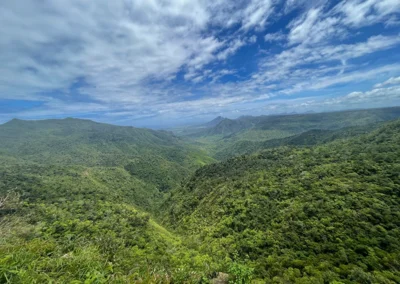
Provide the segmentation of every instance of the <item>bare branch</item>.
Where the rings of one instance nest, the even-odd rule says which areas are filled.
[[[0,197],[0,209],[4,207],[7,200],[8,200],[9,196],[10,195],[8,195],[4,197]]]

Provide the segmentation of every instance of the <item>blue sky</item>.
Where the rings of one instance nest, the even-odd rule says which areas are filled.
[[[14,0],[1,3],[0,15],[0,124],[12,118],[33,119],[79,117],[123,125],[162,127],[201,122],[221,115],[233,118],[243,115],[253,115],[349,109],[400,105],[400,0],[352,0],[344,1],[304,0],[261,0],[233,1],[211,0],[113,0],[84,1],[80,0]]]

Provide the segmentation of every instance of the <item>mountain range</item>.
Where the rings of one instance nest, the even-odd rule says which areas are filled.
[[[209,123],[173,132],[118,126],[71,118],[56,120],[28,121],[14,119],[0,126],[0,283],[323,283],[400,283],[400,107],[392,108],[340,112],[233,118],[219,117]]]

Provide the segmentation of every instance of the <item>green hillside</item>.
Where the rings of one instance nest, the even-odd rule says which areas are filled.
[[[117,168],[106,171],[101,168],[87,168],[79,166],[31,166],[21,167],[0,168],[0,197],[9,196],[4,206],[0,205],[0,283],[168,283],[172,281],[178,282],[184,279],[194,283],[208,272],[208,260],[197,252],[183,246],[179,237],[172,234],[155,222],[148,214],[133,204],[139,203],[138,197],[143,196],[146,186],[129,179],[124,172]]]
[[[67,118],[62,120],[23,121],[15,119],[0,126],[0,138],[2,142],[0,146],[0,154],[17,157],[22,159],[40,163],[69,164],[76,164],[90,166],[117,166],[128,162],[133,159],[149,156],[159,156],[169,161],[175,162],[181,165],[190,167],[193,162],[203,166],[204,162],[199,156],[202,152],[190,147],[170,132],[130,127],[125,127],[98,123],[88,120]]]
[[[225,160],[239,155],[250,154],[266,149],[282,146],[310,146],[327,143],[336,140],[349,138],[368,133],[379,126],[379,123],[376,123],[363,126],[347,127],[334,130],[321,130],[319,129],[311,130],[298,134],[284,138],[261,141],[256,141],[242,140],[232,144],[229,144],[213,155],[219,160]]]
[[[272,125],[267,130],[247,129],[237,134],[197,138],[197,142],[178,137],[170,132],[109,125],[76,119],[33,121],[14,120],[0,126],[0,283],[388,283],[400,283],[400,120],[376,123],[378,115],[372,117],[367,125],[353,126],[349,121],[337,123],[334,129],[321,128],[290,135],[290,128],[297,127],[293,121],[280,129]],[[216,158],[227,161],[218,162],[205,153],[213,149]],[[381,120],[395,116],[390,111]],[[272,140],[268,135],[279,137]],[[207,144],[200,139],[209,139]]]
[[[53,281],[60,283],[128,283],[136,282],[157,283],[190,279],[195,282],[208,271],[204,266],[205,259],[195,251],[183,246],[179,237],[169,232],[149,216],[156,211],[163,199],[163,192],[172,188],[197,168],[214,160],[199,150],[194,148],[168,132],[116,126],[75,119],[31,121],[14,120],[0,126],[0,200],[7,200],[4,204],[0,203],[0,283],[45,283]]]
[[[138,282],[149,283],[167,283],[184,279],[198,281],[209,269],[204,267],[206,259],[197,252],[182,245],[180,238],[159,225],[151,216],[159,207],[164,197],[164,192],[174,187],[197,168],[214,160],[201,151],[189,145],[169,132],[116,126],[75,119],[31,121],[13,120],[0,127],[0,283],[130,283]]]
[[[254,268],[254,277],[265,283],[396,283],[400,282],[400,134],[400,120],[382,126],[371,133],[347,140],[342,140],[311,148],[291,148],[283,147],[267,150],[257,155],[234,158],[222,163],[213,164],[200,169],[181,187],[172,192],[166,206],[168,213],[167,222],[192,242],[198,244],[200,250],[220,260],[233,259],[247,267],[247,272]]]
[[[242,153],[249,153],[247,151],[235,153],[235,148],[241,148],[240,144],[259,142],[275,139],[281,139],[313,130],[336,130],[348,127],[358,127],[391,120],[396,119],[400,117],[400,107],[378,109],[358,110],[324,113],[299,114],[268,116],[244,116],[234,120],[228,119],[224,119],[214,126],[197,128],[190,128],[185,131],[176,131],[177,135],[187,137],[194,143],[200,146],[204,149],[211,155],[219,159]],[[261,148],[264,146],[255,146],[255,148]]]
[[[48,165],[80,165],[90,167],[123,167],[136,178],[153,185],[163,191],[167,190],[177,185],[181,179],[197,168],[212,161],[204,152],[189,145],[179,138],[168,132],[129,127],[123,127],[93,122],[88,120],[74,119],[31,121],[24,121],[16,119],[0,126],[0,156],[11,157],[24,162]]]

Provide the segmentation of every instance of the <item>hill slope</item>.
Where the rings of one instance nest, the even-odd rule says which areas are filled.
[[[282,146],[310,146],[327,143],[336,140],[349,138],[368,133],[379,126],[380,122],[375,124],[370,124],[365,126],[347,127],[335,130],[321,130],[319,129],[311,130],[298,134],[284,138],[276,139],[272,139],[264,141],[252,141],[242,140],[232,144],[227,145],[221,150],[214,154],[214,157],[219,160],[223,160],[245,154],[251,154],[265,149]]]
[[[211,121],[208,122],[202,125],[204,127],[213,127],[217,125],[222,121],[226,119],[225,118],[221,116],[219,116],[217,117]]]
[[[229,119],[223,119],[220,123],[213,127],[201,128],[187,128],[186,131],[173,131],[178,135],[182,137],[186,137],[192,144],[203,149],[211,156],[220,160],[245,153],[255,152],[250,149],[260,149],[273,145],[265,142],[271,140],[275,140],[297,135],[313,130],[317,131],[338,130],[342,128],[355,127],[361,127],[400,118],[400,107],[392,107],[390,108],[356,110],[326,113],[314,113],[268,116],[243,116],[233,120]],[[274,143],[278,145],[280,142],[275,141]]]
[[[229,280],[235,283],[249,283],[251,278],[260,283],[400,283],[400,120],[369,127],[354,127],[338,130],[313,130],[287,138],[265,141],[243,150],[251,152],[274,147],[252,155],[233,158],[221,163],[199,166],[213,161],[204,152],[167,132],[106,125],[83,120],[68,119],[32,122],[13,120],[0,128],[0,181],[0,282],[23,283],[46,282],[111,283],[208,283],[221,271],[229,274]],[[162,226],[152,215],[164,221]]]
[[[7,195],[5,205],[0,203],[0,283],[161,283],[178,282],[184,279],[194,283],[207,273],[209,265],[209,258],[183,246],[179,237],[171,233],[151,219],[150,215],[133,205],[137,202],[138,195],[137,190],[142,190],[139,185],[130,182],[125,173],[116,168],[114,177],[102,169],[88,168],[80,166],[34,166],[0,168],[0,200]]]
[[[173,192],[165,207],[168,212],[167,222],[187,237],[191,242],[200,244],[200,250],[218,259],[235,259],[254,269],[256,277],[267,283],[335,283],[400,283],[400,120],[385,125],[370,133],[356,138],[334,142],[311,148],[291,148],[283,147],[267,150],[257,155],[235,158],[222,163],[214,164],[199,169],[184,185]]]
[[[128,283],[137,282],[150,283],[188,280],[195,283],[208,272],[211,265],[208,257],[184,246],[179,238],[157,223],[150,215],[157,211],[163,199],[163,192],[179,184],[181,180],[202,165],[214,160],[169,132],[108,125],[80,119],[29,121],[14,120],[0,126],[0,283],[39,283],[48,282],[71,283]]]
[[[88,120],[74,119],[30,121],[14,120],[0,126],[0,156],[17,159],[24,162],[30,162],[47,165],[80,165],[90,167],[96,166],[109,167],[123,167],[133,176],[147,183],[151,183],[162,191],[172,188],[184,177],[200,166],[213,161],[204,152],[189,145],[169,132],[129,127],[123,127],[93,122]]]

